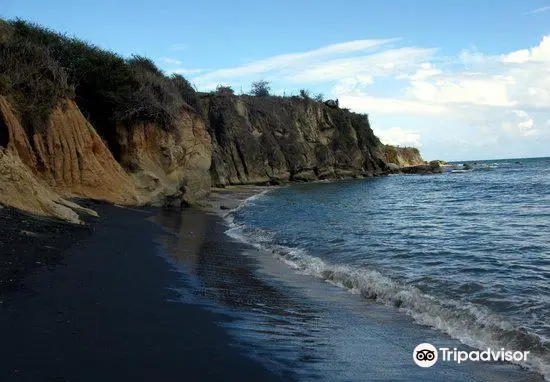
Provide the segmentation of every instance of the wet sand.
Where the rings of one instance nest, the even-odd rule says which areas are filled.
[[[26,266],[23,261],[4,274],[21,276],[0,294],[0,336],[2,343],[0,381],[84,381],[117,380],[154,381],[174,379],[190,381],[207,380],[275,380],[279,378],[231,344],[230,338],[219,325],[226,318],[199,305],[181,302],[181,294],[175,290],[188,290],[188,281],[163,258],[161,245],[155,239],[167,234],[149,220],[159,210],[132,210],[98,203],[94,208],[102,216],[87,227],[64,227],[48,235],[49,239],[25,241],[24,237],[14,238],[19,235],[21,221],[16,219],[13,230],[9,224],[3,224],[0,234],[3,252],[2,265],[9,259],[23,254],[30,264],[44,260],[43,251],[45,246],[58,248],[49,252],[54,260],[44,267]],[[49,223],[33,222],[26,228],[39,232],[40,223],[46,231]],[[0,211],[5,223],[7,210]]]

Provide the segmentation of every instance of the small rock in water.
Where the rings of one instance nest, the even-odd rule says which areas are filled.
[[[225,210],[229,210],[230,208],[224,205],[220,205],[220,209]]]

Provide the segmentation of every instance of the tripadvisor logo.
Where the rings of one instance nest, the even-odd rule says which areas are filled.
[[[438,359],[438,352],[436,348],[432,345],[428,343],[424,343],[417,345],[413,352],[413,357],[414,361],[418,366],[423,367],[430,367],[434,365]]]
[[[508,351],[503,348],[497,351],[494,351],[489,348],[483,351],[470,351],[470,352],[447,348],[436,348],[431,344],[427,343],[423,343],[416,346],[413,352],[413,360],[418,366],[426,368],[434,365],[438,360],[439,353],[441,353],[441,360],[447,362],[456,362],[459,364],[465,361],[516,361],[514,362],[526,361],[529,351]]]

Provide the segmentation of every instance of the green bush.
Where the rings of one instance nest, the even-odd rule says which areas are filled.
[[[260,97],[269,96],[271,88],[270,89],[269,82],[264,80],[259,80],[261,81],[256,81],[252,83],[251,88],[251,95]]]
[[[40,130],[44,128],[51,111],[62,99],[73,96],[73,89],[67,82],[68,77],[66,72],[57,61],[52,58],[49,50],[45,47],[34,44],[30,42],[17,40],[13,41],[0,42],[0,70],[2,74],[0,82],[0,90],[2,94],[8,96],[19,113],[23,124],[29,131]]]
[[[202,113],[202,104],[200,99],[197,93],[189,81],[179,74],[172,74],[171,78],[173,82],[177,88],[181,96],[186,103],[197,111],[197,112]]]
[[[164,73],[158,68],[152,60],[146,57],[138,55],[132,55],[132,57],[126,61],[133,69],[141,69],[147,72],[152,73],[160,77],[164,77]]]
[[[126,122],[130,124],[138,121],[157,123],[164,128],[169,128],[176,119],[183,105],[183,100],[177,88],[172,80],[164,76],[160,70],[148,59],[135,57],[127,61],[132,71],[133,80],[137,82],[138,86],[126,100],[117,107],[115,116],[118,121]]]
[[[52,60],[65,70],[68,77],[67,81],[75,88],[75,99],[83,113],[93,122],[104,137],[110,142],[114,135],[109,137],[106,131],[113,130],[116,117],[138,87],[138,83],[134,80],[130,67],[123,58],[111,52],[102,50],[97,47],[75,38],[68,37],[21,20],[10,22],[13,29],[11,39],[12,43],[24,44],[48,51]],[[52,86],[46,80],[41,83],[36,82],[27,84],[28,88]]]
[[[230,86],[218,85],[216,88],[216,94],[222,96],[230,96],[234,95],[234,91],[232,87]]]
[[[61,99],[71,96],[74,88],[74,97],[80,109],[94,124],[102,136],[111,144],[116,140],[115,124],[122,122],[128,124],[141,121],[157,123],[163,127],[170,127],[185,103],[201,112],[200,100],[195,91],[183,77],[178,75],[167,77],[150,59],[140,56],[133,56],[127,60],[112,52],[104,50],[79,39],[69,37],[21,20],[7,21],[0,22],[0,72],[8,78],[0,79],[0,91],[8,93],[17,100],[16,107],[21,115],[29,115],[33,125],[46,118],[47,114]]]

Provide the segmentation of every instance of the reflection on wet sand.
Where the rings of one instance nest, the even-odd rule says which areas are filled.
[[[241,253],[251,248],[233,241],[224,235],[225,228],[221,219],[199,210],[188,209],[183,211],[171,210],[163,210],[153,219],[168,231],[160,239],[165,251],[184,273],[192,279],[196,290],[192,292],[197,298],[195,303],[202,303],[230,318],[224,325],[231,331],[238,331],[237,345],[246,349],[250,356],[264,363],[268,367],[286,377],[294,377],[296,362],[305,364],[318,361],[320,349],[328,346],[319,335],[323,330],[319,321],[320,311],[288,296],[275,286],[269,284],[255,276],[256,262]],[[314,377],[315,372],[301,366],[300,375]]]
[[[436,333],[429,328],[416,326],[411,319],[393,309],[381,305],[366,302],[359,296],[353,296],[341,289],[292,271],[270,254],[229,238],[225,233],[227,228],[221,216],[201,210],[187,209],[183,211],[175,210],[163,210],[153,219],[165,229],[157,239],[166,255],[179,270],[185,282],[177,288],[182,302],[202,306],[220,314],[221,320],[218,324],[225,328],[231,336],[233,345],[284,379],[361,380],[369,379],[414,381],[427,379],[426,370],[417,367],[411,359],[411,350],[419,343],[428,341],[450,348],[460,346],[456,341]],[[540,376],[525,374],[512,364],[440,365],[430,369],[430,379],[457,381],[493,380],[512,381],[520,379],[538,381]]]

